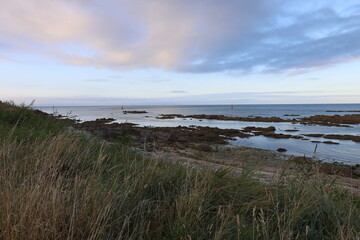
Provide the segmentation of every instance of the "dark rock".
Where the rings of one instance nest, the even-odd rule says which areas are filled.
[[[191,115],[171,114],[163,114],[160,116],[164,119],[166,119],[165,117],[189,118],[202,119],[215,120],[234,121],[258,122],[288,122],[291,120],[280,119],[282,118],[276,117],[262,117],[258,116],[248,117],[237,117],[221,115],[209,115],[201,114]]]
[[[297,132],[301,130],[298,129],[288,129],[284,131],[288,132]]]
[[[331,116],[327,115],[316,115],[308,117],[301,118],[300,121],[301,123],[314,124],[329,126],[337,126],[350,127],[347,125],[342,125],[345,124],[360,124],[360,114],[353,114],[349,115],[335,115]]]
[[[322,137],[325,135],[323,134],[306,134],[303,136],[312,137]]]
[[[344,140],[351,140],[355,142],[360,142],[360,136],[350,135],[342,135],[331,134],[327,135],[322,136],[327,139],[331,139]]]
[[[273,132],[277,129],[273,126],[267,127],[266,128],[260,127],[248,126],[250,127],[245,127],[244,130],[246,132],[258,131],[259,132]]]
[[[275,138],[286,139],[293,138],[293,136],[292,135],[282,134],[278,134],[270,132],[262,132],[264,133],[259,134],[264,136],[267,137]]]
[[[147,111],[123,111],[123,114],[142,114],[149,113]]]
[[[333,144],[337,145],[340,143],[329,141],[323,141],[323,143],[328,144]]]
[[[288,150],[284,148],[278,148],[277,151],[280,152],[286,152]]]

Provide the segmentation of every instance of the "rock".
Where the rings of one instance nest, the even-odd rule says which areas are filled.
[[[260,127],[248,126],[250,127],[245,127],[244,130],[246,132],[256,131],[261,132],[273,132],[277,129],[273,126],[267,127],[266,128]]]
[[[298,135],[296,135],[294,136],[293,134],[291,138],[296,139],[303,139],[303,137]]]
[[[324,138],[329,139],[347,140],[351,140],[355,142],[360,142],[360,136],[352,135],[342,135],[330,134],[328,135],[324,135]]]
[[[286,152],[288,150],[284,148],[278,148],[277,151],[280,152]]]
[[[260,132],[262,133],[258,134],[266,137],[274,138],[278,138],[285,139],[292,138],[295,136],[284,134],[278,134],[271,132]],[[255,132],[254,135],[256,135]]]
[[[334,116],[326,115],[316,115],[308,117],[301,118],[300,121],[301,123],[314,124],[329,126],[335,126],[350,127],[347,125],[342,125],[345,124],[360,124],[360,114],[353,114],[349,115],[332,115]]]
[[[147,111],[123,111],[123,114],[142,114],[149,113]]]
[[[195,145],[193,148],[199,151],[209,152],[213,151],[213,149],[210,145],[206,144],[197,144],[199,145]]]
[[[329,141],[323,141],[323,143],[328,144],[333,144],[337,145],[340,143]]]
[[[312,137],[322,137],[325,135],[323,134],[306,134],[303,136]]]
[[[298,129],[288,129],[284,131],[288,132],[298,132],[300,130]]]
[[[191,115],[171,114],[162,114],[163,117],[169,117],[186,118],[205,119],[212,120],[216,120],[233,121],[237,121],[256,122],[288,122],[291,120],[282,119],[278,117],[262,117],[258,116],[246,117],[239,117],[220,115],[209,115],[201,114]]]
[[[285,119],[277,117],[266,117],[256,116],[240,117],[220,115],[210,115],[200,114],[192,115],[170,114],[163,114],[159,119],[164,119],[176,117],[179,118],[187,118],[204,119],[215,120],[234,121],[257,122],[287,122],[300,123],[306,125],[316,125],[331,126],[348,127],[352,126],[344,124],[360,124],[360,114],[354,114],[341,116],[339,115],[330,116],[326,115],[317,115],[308,117],[304,117],[299,119]],[[290,114],[285,116],[291,116]]]

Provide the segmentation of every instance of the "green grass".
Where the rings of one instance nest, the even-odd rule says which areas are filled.
[[[183,166],[164,161],[143,157],[120,144],[107,142],[95,137],[88,137],[71,131],[67,123],[51,117],[44,117],[23,106],[19,107],[6,103],[0,103],[0,239],[7,239],[359,239],[360,223],[360,200],[324,176],[313,173],[300,173],[295,177],[286,176],[276,185],[265,184],[253,178],[253,171],[244,171],[240,176],[232,177],[227,170],[214,171],[189,169]]]

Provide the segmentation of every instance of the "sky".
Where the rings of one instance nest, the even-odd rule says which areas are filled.
[[[36,105],[100,105],[244,104],[360,103],[360,0],[204,0],[4,0],[0,0],[0,100],[11,100],[17,103],[29,103],[34,99]]]

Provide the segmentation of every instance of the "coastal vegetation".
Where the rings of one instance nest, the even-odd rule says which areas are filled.
[[[360,196],[342,187],[335,178],[318,172],[312,163],[300,166],[293,175],[282,174],[272,181],[264,182],[257,175],[255,166],[250,161],[242,166],[242,171],[234,174],[228,169],[211,169],[188,167],[163,158],[150,157],[132,149],[126,131],[119,135],[115,132],[108,132],[107,138],[75,127],[75,122],[68,119],[62,119],[25,106],[16,106],[10,103],[0,102],[0,239],[7,239],[360,239]]]

